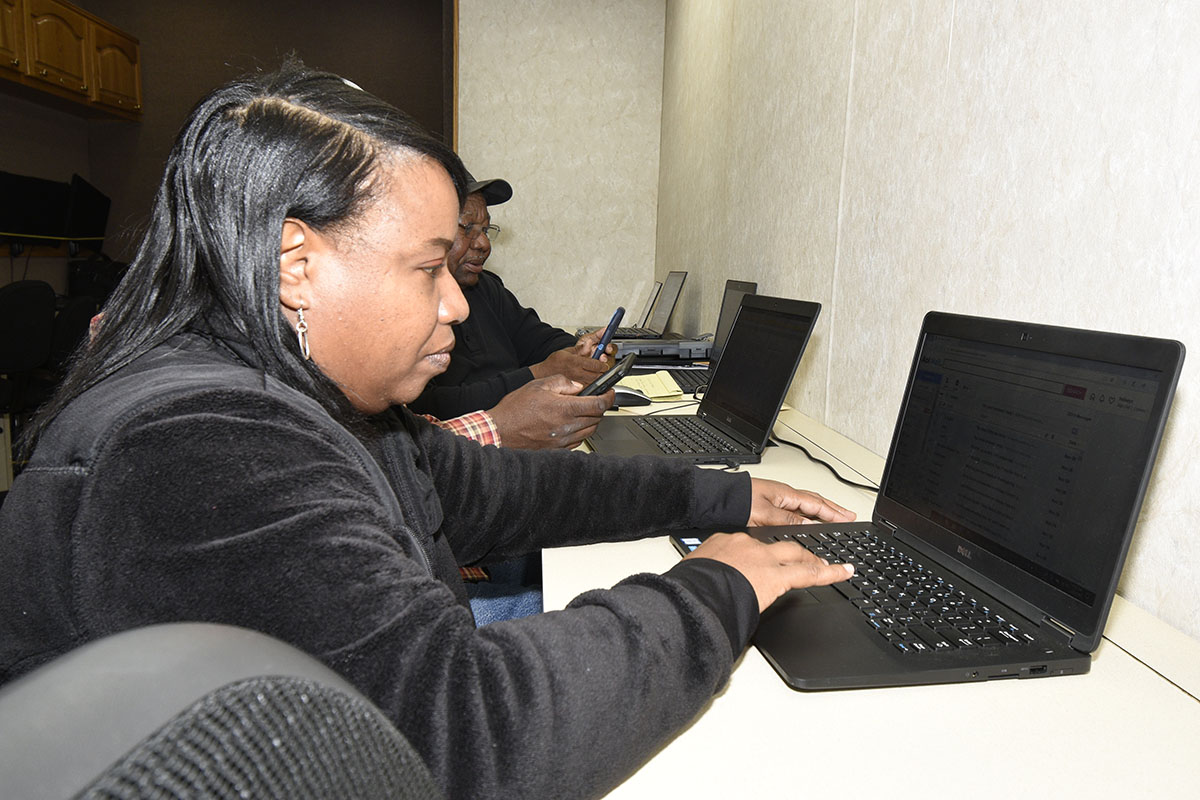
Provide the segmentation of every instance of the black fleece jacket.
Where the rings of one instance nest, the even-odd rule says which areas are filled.
[[[748,478],[651,460],[619,460],[568,452],[531,452],[484,447],[434,428],[408,413],[383,417],[357,439],[309,399],[239,360],[226,345],[191,333],[174,339],[75,400],[47,430],[0,512],[0,684],[85,642],[120,630],[166,621],[211,621],[252,628],[281,638],[316,656],[356,685],[384,711],[416,747],[450,797],[587,797],[609,790],[695,715],[722,684],[758,620],[753,590],[741,575],[717,561],[684,560],[665,575],[638,574],[607,590],[587,591],[564,610],[475,628],[455,564],[503,558],[544,546],[631,538],[670,526],[742,526],[749,512]]]
[[[574,346],[577,337],[542,321],[534,310],[522,306],[497,275],[486,270],[481,273],[477,285],[462,289],[471,311],[468,318],[454,327],[456,342],[449,369],[431,381],[421,396],[409,405],[415,412],[445,419],[493,407],[507,394],[534,379],[529,367],[547,359],[553,352]]]

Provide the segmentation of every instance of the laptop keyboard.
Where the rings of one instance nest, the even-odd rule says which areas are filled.
[[[709,369],[672,369],[667,371],[685,393],[694,391],[708,383],[709,373]]]
[[[744,452],[744,448],[694,417],[686,416],[664,417],[640,416],[632,418],[634,422],[650,435],[662,452],[670,454],[703,453],[722,453],[739,454]]]
[[[869,530],[818,532],[812,535],[802,532],[792,538],[829,562],[848,562],[855,565],[856,571],[852,579],[834,585],[863,615],[867,624],[899,651],[905,653],[924,653],[976,648],[997,648],[1026,645],[1035,641],[1034,637],[951,583],[937,576],[908,555],[881,541]]]
[[[639,327],[617,327],[612,338],[659,338],[660,334],[647,328]]]

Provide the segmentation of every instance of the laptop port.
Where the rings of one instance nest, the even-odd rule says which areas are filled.
[[[1030,676],[1043,675],[1048,672],[1048,667],[1045,665],[1040,665],[1029,668],[1028,673]]]

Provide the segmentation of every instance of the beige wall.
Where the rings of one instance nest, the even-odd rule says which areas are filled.
[[[544,319],[564,325],[605,323],[618,303],[636,316],[653,279],[661,106],[665,4],[660,0],[459,0],[458,150],[475,177],[504,177],[514,186],[514,199],[490,211],[502,231],[488,265],[524,303],[537,309]]]
[[[683,327],[709,328],[724,277],[757,278],[762,291],[819,300],[826,305],[813,343],[790,393],[791,402],[879,453],[885,453],[921,316],[933,309],[1200,341],[1200,48],[1200,5],[1182,0],[1089,3],[848,0],[668,2],[657,271],[688,265],[703,292]],[[1126,598],[1200,638],[1200,510],[1200,462],[1193,451],[1200,440],[1200,371],[1187,366],[1121,589]]]
[[[562,3],[557,0],[460,0],[460,150],[477,174],[509,177],[518,196],[494,215],[506,231],[493,262],[519,296],[554,320],[601,322],[606,315],[603,275],[623,302],[639,295],[649,275],[683,267],[691,273],[673,327],[688,333],[712,330],[725,278],[757,279],[762,292],[819,300],[824,313],[788,400],[879,453],[885,453],[921,316],[934,309],[1168,337],[1200,348],[1200,69],[1200,5],[1184,0],[1081,3],[933,0],[666,0],[660,0]],[[1200,458],[1200,371],[1187,366],[1120,591],[1130,600],[1200,639],[1200,509]]]

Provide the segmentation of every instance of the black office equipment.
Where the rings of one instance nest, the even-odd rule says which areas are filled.
[[[102,247],[111,200],[76,173],[68,183],[0,171],[0,240],[19,247],[30,246],[55,247],[67,243],[69,255],[74,256],[80,246],[98,253]]]
[[[695,463],[751,463],[759,460],[821,309],[817,303],[748,294],[742,301],[728,339],[726,350],[696,414],[628,417],[605,416],[588,442],[594,451],[604,454],[627,455],[650,454],[686,460]]]
[[[645,374],[662,370],[668,372],[684,392],[691,392],[707,386],[723,351],[725,342],[739,308],[743,296],[756,293],[757,287],[756,282],[727,280],[725,286],[718,316],[718,322],[707,357],[709,364],[688,366],[664,361],[657,364],[642,364],[634,368],[635,374]],[[685,362],[689,359],[672,359]]]
[[[67,183],[0,171],[0,240],[18,246],[57,246],[63,241],[67,217],[70,189]]]
[[[109,198],[77,174],[73,174],[69,187],[68,200],[64,233],[68,246],[69,253],[74,257],[79,247],[99,254],[102,250],[111,202]]]
[[[46,366],[53,352],[56,298],[53,288],[45,281],[25,280],[0,286],[0,377],[0,414],[21,414],[33,411],[43,398],[38,391],[39,383],[35,376],[36,371]]]
[[[762,540],[794,539],[831,561],[853,562],[858,569],[853,581],[788,593],[763,614],[754,643],[789,685],[804,690],[973,681],[1086,673],[1101,638],[1156,455],[1184,357],[1183,345],[1172,341],[931,312],[922,327],[871,522],[751,530]]]

